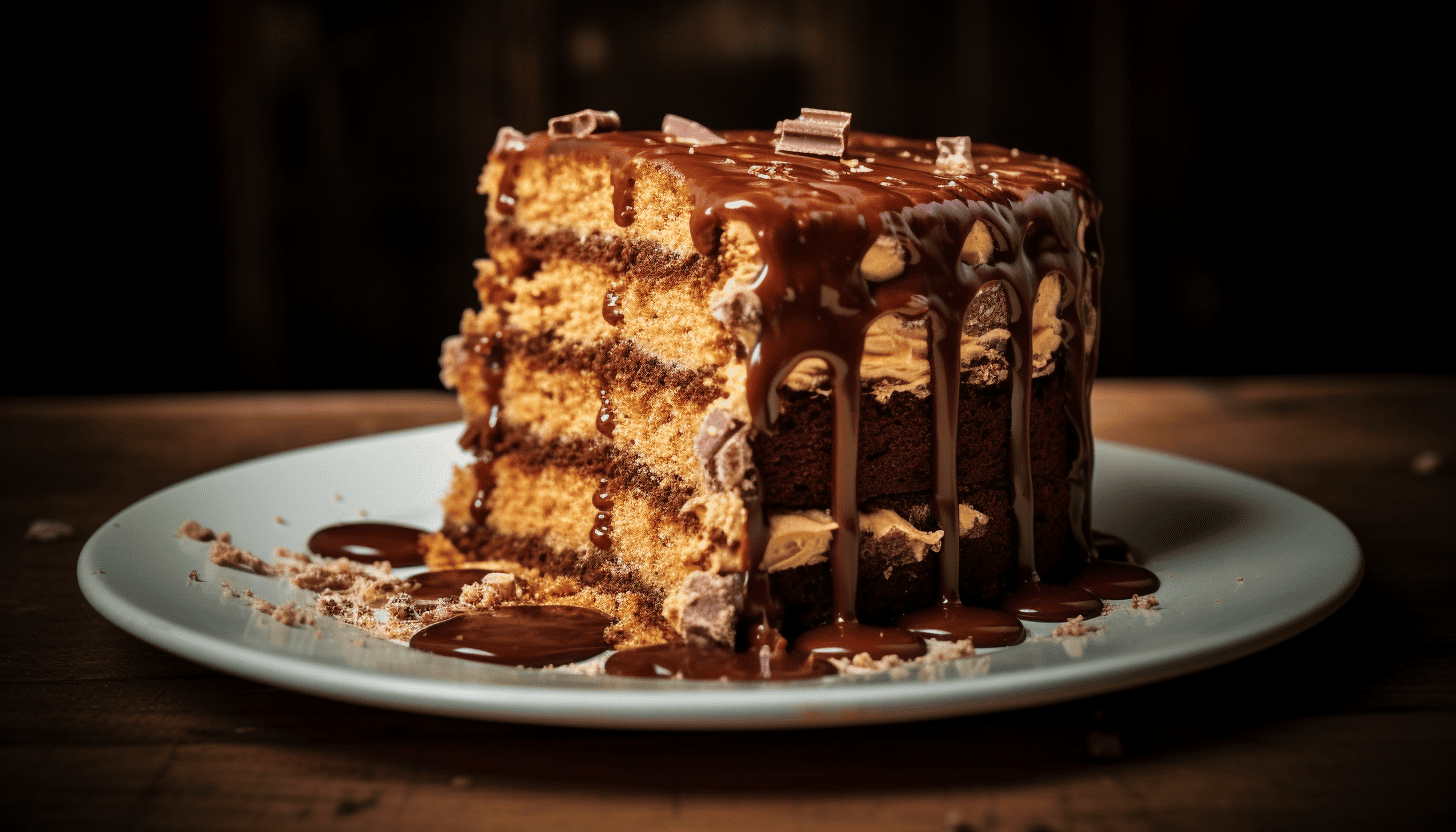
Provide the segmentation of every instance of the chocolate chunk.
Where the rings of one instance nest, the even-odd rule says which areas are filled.
[[[597,132],[611,132],[620,128],[620,119],[616,111],[602,111],[587,109],[572,114],[551,118],[548,123],[548,135],[553,138],[573,137],[580,139]]]
[[[938,153],[935,168],[936,174],[957,175],[971,171],[973,167],[971,152],[971,141],[969,136],[955,136],[951,137],[937,137],[936,142]]]
[[[680,592],[683,601],[682,630],[689,644],[704,646],[715,645],[732,646],[735,634],[734,626],[742,605],[742,584],[736,575],[717,575],[704,572],[694,572],[685,577]]]
[[[736,487],[743,479],[752,465],[752,455],[745,423],[735,419],[726,410],[712,409],[708,414],[695,440],[695,451],[709,482],[715,491],[721,491]]]
[[[503,126],[498,130],[494,145],[489,154],[493,157],[503,151],[518,152],[526,147],[526,137],[524,133],[510,126]]]
[[[776,152],[827,156],[841,159],[845,148],[845,139],[852,114],[846,112],[801,108],[801,114],[797,119],[780,121],[775,131],[779,135],[775,147]]]
[[[727,141],[701,124],[686,118],[668,113],[664,118],[661,131],[676,139],[681,143],[696,145],[708,145],[723,144]]]

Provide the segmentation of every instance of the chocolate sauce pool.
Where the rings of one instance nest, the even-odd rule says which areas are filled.
[[[379,522],[360,522],[340,524],[323,528],[315,532],[308,541],[308,549],[316,555],[334,558],[341,557],[363,563],[389,562],[392,567],[418,566],[424,563],[424,556],[418,540],[424,530],[399,524]]]
[[[611,619],[599,612],[579,607],[554,605],[505,607],[490,612],[462,615],[434,624],[419,631],[410,640],[411,647],[442,655],[496,664],[530,667],[542,667],[569,664],[590,658],[611,649],[604,637],[605,628],[611,624]]]

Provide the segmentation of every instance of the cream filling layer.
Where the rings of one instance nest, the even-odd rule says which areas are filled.
[[[769,538],[761,565],[770,572],[774,572],[809,565],[826,561],[834,530],[838,527],[826,510],[811,509],[770,514],[768,526]],[[859,515],[860,533],[867,540],[897,536],[904,538],[915,562],[922,560],[926,551],[940,551],[944,530],[926,531],[918,529],[901,515],[891,509],[880,509]],[[990,519],[970,505],[963,504],[957,508],[960,537],[978,537]]]
[[[860,372],[866,386],[871,386],[878,401],[883,402],[897,392],[908,391],[921,398],[929,395],[930,371],[926,322],[923,317],[911,317],[891,312],[875,320],[867,331]],[[1042,280],[1033,311],[1033,375],[1044,375],[1052,370],[1052,360],[1061,346],[1066,323],[1058,316],[1063,304],[1064,280],[1058,278]],[[1011,336],[1008,329],[998,327],[977,335],[968,328],[961,335],[961,371],[965,371],[991,357],[996,365],[989,381],[993,383],[1006,377],[1005,353]],[[829,377],[828,366],[821,359],[811,358],[800,362],[787,377],[784,385],[793,390],[828,393]]]

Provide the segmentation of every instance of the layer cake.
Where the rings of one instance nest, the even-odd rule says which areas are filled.
[[[469,310],[441,356],[443,382],[457,391],[467,425],[460,442],[477,461],[454,472],[443,530],[429,539],[430,566],[504,568],[536,579],[537,598],[596,608],[615,619],[607,637],[617,648],[680,641],[745,647],[766,632],[793,634],[833,620],[892,624],[902,614],[948,600],[993,603],[1023,580],[1073,571],[1090,553],[1088,393],[1095,361],[1098,278],[1097,202],[1080,170],[1054,159],[951,136],[931,143],[848,131],[849,114],[809,110],[771,131],[714,131],[672,115],[659,131],[620,131],[615,114],[584,110],[529,136],[503,128],[479,182],[487,201],[487,258],[476,262],[480,310]]]

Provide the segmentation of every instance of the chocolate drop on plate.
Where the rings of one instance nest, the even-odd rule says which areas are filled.
[[[1025,638],[1025,628],[1016,617],[1002,611],[953,603],[944,604],[908,613],[897,622],[897,627],[928,639],[955,640],[970,638],[974,647],[999,647],[1020,644]]]
[[[1148,595],[1158,590],[1161,582],[1153,572],[1135,564],[1095,559],[1090,561],[1068,582],[1071,586],[1083,588],[1104,599],[1127,599],[1137,595]]]
[[[489,570],[473,569],[451,569],[427,572],[414,576],[410,580],[420,585],[418,589],[412,591],[408,594],[416,601],[435,600],[457,596],[465,585],[478,582],[488,574]]]
[[[343,523],[315,531],[308,542],[308,549],[316,555],[335,558],[341,557],[362,563],[372,563],[387,561],[394,567],[413,566],[423,564],[423,552],[419,545],[419,536],[424,532],[420,529],[392,523],[377,522]]]
[[[568,664],[590,658],[611,649],[604,637],[604,629],[612,623],[610,618],[594,610],[570,606],[551,605],[506,607],[495,611],[457,616],[422,629],[411,638],[410,647],[442,655],[496,664],[531,667]]]
[[[837,622],[812,629],[799,635],[792,644],[794,651],[815,654],[825,658],[851,658],[861,653],[868,653],[872,660],[893,654],[903,659],[912,659],[925,654],[927,646],[921,637],[902,629],[872,626],[854,622]]]
[[[1024,581],[1002,601],[1001,610],[1020,619],[1045,622],[1063,622],[1078,615],[1088,619],[1100,616],[1103,608],[1103,599],[1083,588],[1036,581]]]
[[[834,674],[836,670],[829,663],[813,655],[779,650],[767,654],[768,676],[764,675],[764,655],[754,650],[739,653],[717,648],[695,648],[678,644],[663,644],[621,651],[608,658],[605,669],[608,675],[648,678],[678,678],[691,680],[778,681],[805,679]]]

